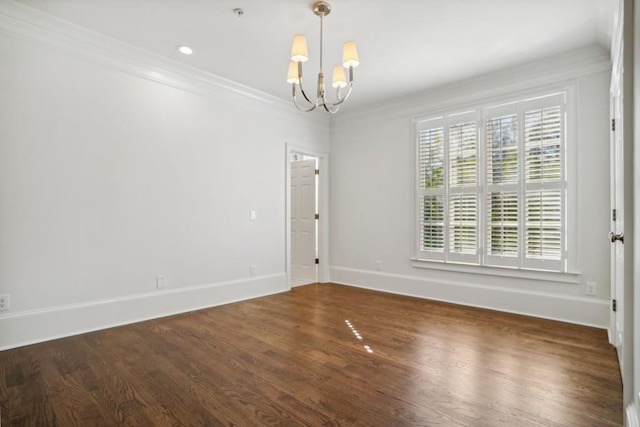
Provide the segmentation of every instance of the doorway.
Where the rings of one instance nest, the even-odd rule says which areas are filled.
[[[290,155],[289,163],[290,169],[290,250],[290,266],[291,286],[300,286],[318,282],[318,266],[319,261],[318,248],[318,222],[319,218],[318,205],[318,157],[295,152]]]
[[[287,143],[285,152],[286,170],[285,189],[286,195],[285,218],[285,264],[288,288],[311,283],[325,283],[329,281],[329,211],[328,207],[329,191],[329,154],[321,152],[315,152],[303,147],[298,147]],[[305,224],[300,224],[301,217],[305,218]],[[302,238],[300,232],[305,234]],[[294,179],[293,174],[297,175]],[[313,178],[308,177],[312,174]]]

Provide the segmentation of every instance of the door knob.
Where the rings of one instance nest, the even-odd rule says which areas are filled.
[[[610,232],[609,235],[609,236],[611,243],[615,243],[617,241],[624,243],[624,234],[623,232],[617,233]]]

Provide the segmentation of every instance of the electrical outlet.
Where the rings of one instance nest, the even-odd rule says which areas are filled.
[[[10,309],[10,295],[8,294],[1,294],[0,297],[0,311],[5,311]]]
[[[255,272],[256,266],[254,265],[250,265],[249,271],[250,269],[250,275],[251,277],[255,276]]]
[[[255,221],[256,219],[256,211],[252,209],[250,211],[250,221]]]
[[[157,276],[156,280],[158,289],[162,289],[165,288],[166,284],[166,277],[162,275],[158,276]]]
[[[596,282],[587,281],[586,284],[586,294],[592,296],[596,296],[597,294],[597,287]]]
[[[378,260],[375,262],[376,266],[376,270],[382,270],[382,261]]]

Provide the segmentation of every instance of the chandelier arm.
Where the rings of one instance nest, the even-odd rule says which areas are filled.
[[[300,91],[302,94],[305,100],[310,104],[316,105],[315,104],[317,103],[315,103],[309,99],[309,98],[305,92],[303,86],[302,76],[299,76],[299,81]]]
[[[338,98],[338,100],[336,102],[332,103],[328,103],[325,98],[324,100],[323,98],[324,104],[331,106],[338,106],[347,100],[352,91],[352,89],[353,85],[351,81],[349,84],[349,88],[346,94],[343,99]]]
[[[318,106],[307,99],[307,100],[311,106],[310,108],[306,109],[302,107],[298,104],[296,94],[295,83],[293,83],[292,86],[292,95],[294,103],[297,109],[303,112],[309,112],[314,110],[314,109]],[[302,87],[301,90],[302,92]]]
[[[298,61],[297,65],[298,71],[298,80],[301,92],[306,101],[310,104],[314,104],[315,105],[317,103],[312,102],[306,94],[303,87],[302,68],[302,63]],[[295,97],[295,85],[294,87],[294,99]]]
[[[322,104],[325,110],[331,114],[333,114],[337,113],[340,107],[338,105],[335,109],[331,109],[331,104],[324,103]]]
[[[319,101],[323,107],[326,111],[332,114],[334,114],[338,111],[339,107],[337,107],[334,109],[331,108],[337,104],[335,103],[330,103],[327,101],[325,93],[323,92],[319,98]],[[338,92],[339,94],[339,90],[338,88]]]

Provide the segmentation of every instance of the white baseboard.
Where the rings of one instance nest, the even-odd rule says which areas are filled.
[[[640,408],[636,402],[633,402],[626,406],[625,421],[625,427],[640,427]]]
[[[331,281],[335,283],[447,302],[537,317],[606,329],[609,325],[609,302],[604,300],[514,289],[440,280],[436,281],[421,277],[399,275],[339,267],[332,267],[331,272]]]
[[[302,286],[310,284],[317,283],[317,281],[306,279],[296,278],[292,277],[291,279],[291,283],[292,287],[295,287]]]
[[[126,297],[17,313],[0,317],[0,351],[12,348],[122,325],[240,301],[287,291],[286,273],[274,275],[181,288],[160,290],[156,292],[130,296]]]

